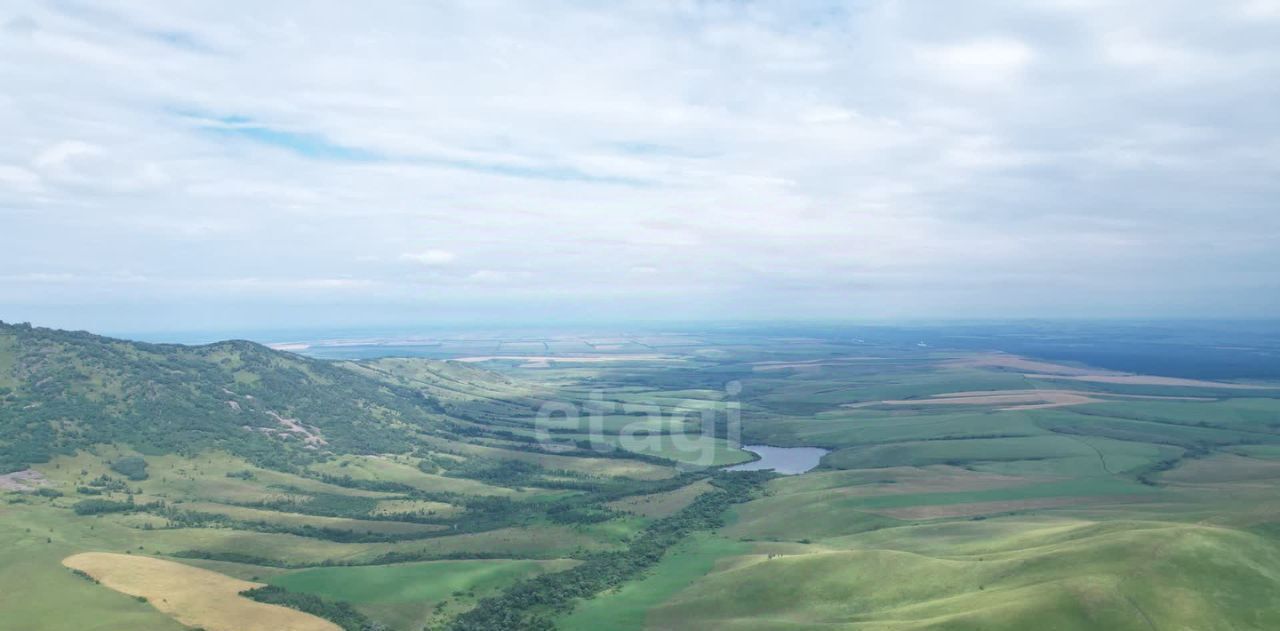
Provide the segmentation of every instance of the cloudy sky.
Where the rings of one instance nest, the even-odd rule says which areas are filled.
[[[1280,308],[1280,0],[804,1],[468,2],[0,2],[0,319],[110,330],[179,329],[560,319],[1274,316]]]

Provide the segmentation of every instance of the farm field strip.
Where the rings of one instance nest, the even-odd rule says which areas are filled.
[[[263,584],[235,579],[215,572],[170,561],[137,555],[89,552],[74,555],[62,560],[65,566],[85,573],[111,589],[142,599],[186,625],[216,631],[341,631],[337,624],[290,608],[257,602],[238,594],[243,591]]]

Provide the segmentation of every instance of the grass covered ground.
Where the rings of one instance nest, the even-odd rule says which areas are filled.
[[[475,601],[518,580],[546,572],[568,569],[577,562],[570,560],[539,561],[533,560],[459,560],[360,567],[318,568],[290,572],[270,578],[268,582],[295,592],[314,594],[328,599],[349,602],[371,618],[395,628],[414,629],[474,605]]]
[[[582,603],[572,613],[557,622],[559,628],[568,631],[591,631],[602,629],[620,631],[644,629],[649,612],[711,571],[719,559],[732,555],[741,554],[750,549],[750,544],[714,536],[699,535],[669,551],[661,562],[640,579],[629,583],[616,590]]]
[[[806,624],[840,628],[949,629],[1101,628],[1114,629],[1185,628],[1219,629],[1270,628],[1278,622],[1273,593],[1279,585],[1274,570],[1280,562],[1273,543],[1255,535],[1201,526],[1119,522],[1108,527],[1074,523],[1064,531],[1053,525],[1010,529],[1004,536],[990,539],[982,553],[935,555],[899,549],[863,548],[852,539],[842,542],[848,549],[825,549],[770,558],[758,554],[711,574],[652,613],[651,622],[659,628],[792,628]]]
[[[0,623],[23,629],[181,629],[182,616],[209,603],[147,602],[72,574],[62,562],[87,552],[135,564],[146,558],[212,571],[227,581],[268,584],[352,607],[392,629],[450,628],[487,597],[517,610],[524,581],[588,567],[627,577],[620,583],[585,574],[581,582],[608,587],[553,609],[519,609],[522,620],[545,619],[564,629],[1167,629],[1280,629],[1280,390],[1170,381],[1112,383],[1075,379],[1098,371],[1084,364],[1011,359],[1004,355],[814,336],[767,337],[722,333],[594,344],[562,340],[529,346],[540,356],[571,345],[580,353],[661,355],[663,360],[445,362],[405,359],[315,365],[236,346],[217,347],[183,362],[211,362],[227,381],[199,389],[202,412],[226,421],[225,389],[247,410],[254,385],[315,379],[361,394],[368,407],[342,407],[356,421],[361,409],[377,416],[368,450],[350,448],[357,433],[327,415],[316,427],[334,436],[334,448],[283,441],[290,459],[280,463],[252,451],[262,438],[228,421],[217,430],[233,438],[186,450],[112,439],[52,454],[0,490]],[[746,443],[829,448],[818,470],[771,480],[755,498],[700,515],[688,532],[670,522],[717,491],[706,475],[670,446],[701,431],[698,414],[708,413],[722,433],[729,409],[740,409]],[[564,443],[548,451],[536,443],[537,408],[547,400],[615,406],[602,417],[604,430],[619,431],[635,421],[665,440],[641,457],[582,449],[586,418],[550,424]],[[10,337],[0,336],[0,386],[23,388],[23,406],[39,391],[21,377],[34,361],[74,354],[64,339],[54,355],[22,354]],[[73,367],[91,379],[75,388],[104,400],[138,390],[126,371],[99,373],[89,355]],[[1055,407],[1009,409],[1011,403],[1046,400],[981,392],[1078,391]],[[719,435],[709,439],[718,466],[750,458]],[[911,402],[957,392],[967,401],[937,405]],[[656,562],[633,574],[625,566],[651,552]],[[135,363],[161,351],[123,349]],[[521,346],[494,350],[476,353],[519,357]],[[351,382],[334,368],[377,383]],[[656,531],[663,545],[644,547]],[[166,402],[181,392],[168,384]]]

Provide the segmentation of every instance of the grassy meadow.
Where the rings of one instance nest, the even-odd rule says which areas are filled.
[[[183,352],[224,372],[185,408],[173,402],[166,413],[205,414],[221,424],[185,449],[152,437],[128,415],[111,417],[128,430],[94,441],[83,418],[56,420],[55,448],[42,456],[34,439],[12,442],[35,455],[0,478],[0,610],[7,625],[28,630],[236,628],[235,616],[267,607],[323,628],[481,629],[547,626],[565,629],[1275,629],[1280,620],[1280,383],[1203,375],[1182,379],[1119,372],[1079,362],[825,334],[769,335],[717,332],[421,347],[434,357],[367,357],[352,348],[329,362],[232,346]],[[141,363],[157,349],[108,345],[68,363],[83,375],[65,413],[121,414],[139,382],[127,371],[95,369],[112,352]],[[76,337],[23,354],[22,339],[0,336],[0,374],[7,423],[40,395],[29,374],[80,343]],[[816,469],[743,487],[716,468],[754,459],[740,444],[827,449]],[[359,432],[333,416],[310,422],[309,407],[285,408],[276,372],[354,397],[340,412],[380,438],[357,448]],[[281,604],[257,602],[237,593],[251,585],[270,585]],[[581,414],[540,414],[548,403],[569,405]],[[182,590],[186,583],[231,587]],[[177,386],[158,394],[182,401]]]

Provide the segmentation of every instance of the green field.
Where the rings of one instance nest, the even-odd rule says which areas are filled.
[[[441,611],[447,613],[450,600],[456,606],[474,605],[475,600],[525,577],[545,572],[562,570],[572,566],[574,561],[488,560],[459,560],[377,566],[338,568],[316,568],[287,573],[270,578],[267,582],[297,592],[313,594],[333,600],[350,602],[376,619],[396,628],[419,628],[436,617],[435,608],[443,604]]]
[[[781,629],[801,625],[909,629],[939,628],[946,629],[1104,628],[1109,629],[1186,628],[1268,628],[1280,621],[1274,602],[1277,556],[1274,544],[1256,535],[1200,526],[1118,522],[1107,528],[1085,524],[1068,526],[1065,534],[1055,525],[1038,524],[986,542],[981,552],[957,550],[942,556],[913,552],[910,540],[899,545],[906,549],[881,549],[857,546],[855,539],[841,542],[850,548],[781,555],[772,559],[756,555],[708,576],[649,615],[656,628],[726,628]],[[932,533],[898,533],[899,538],[926,538]]]
[[[158,608],[71,573],[60,561],[76,553],[97,551],[157,557],[284,589],[272,597],[355,628],[480,630],[522,628],[607,629],[1280,629],[1280,389],[1199,381],[1114,384],[1024,375],[1019,366],[1076,376],[1092,367],[987,353],[801,336],[781,338],[720,332],[649,337],[619,345],[556,340],[512,346],[458,342],[459,356],[539,356],[557,347],[605,356],[619,348],[658,359],[615,361],[492,360],[470,363],[404,358],[327,361],[272,351],[247,343],[165,348],[5,325],[0,334],[0,446],[6,467],[0,493],[0,611],[6,624],[23,629],[182,629]],[[794,476],[719,472],[717,468],[753,457],[729,440],[739,430],[744,443],[829,449],[816,469]],[[547,401],[604,411],[571,419],[538,416]]]
[[[606,629],[618,631],[643,629],[648,612],[711,571],[719,559],[749,551],[750,546],[744,543],[717,537],[696,537],[674,549],[647,575],[616,590],[579,605],[575,611],[558,622],[559,628],[568,631]]]

